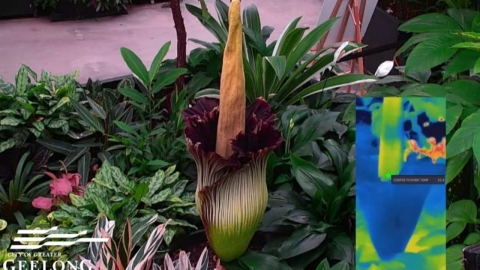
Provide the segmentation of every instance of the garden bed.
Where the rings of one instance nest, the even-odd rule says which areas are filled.
[[[73,20],[87,19],[104,17],[113,16],[124,15],[129,14],[127,10],[123,8],[106,10],[101,10],[97,11],[95,7],[84,3],[79,1],[75,3],[67,1],[59,1],[54,9],[50,14],[50,18],[52,22],[66,21]]]
[[[34,4],[32,0],[1,0],[0,3],[0,19],[6,19],[22,17],[26,17],[33,16],[35,9]]]

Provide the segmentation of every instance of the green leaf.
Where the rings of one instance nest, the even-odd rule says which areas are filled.
[[[463,107],[460,105],[456,105],[451,107],[450,106],[447,110],[446,117],[446,134],[448,135],[450,133],[457,123],[463,111]]]
[[[480,126],[478,124],[480,121],[480,110],[477,110],[476,112],[466,117],[461,126],[453,135],[450,140],[447,144],[447,158],[449,158],[466,151],[472,148],[474,141],[476,147],[480,146],[480,132],[477,136],[477,131],[480,130]],[[480,157],[479,148],[474,149],[474,153]]]
[[[336,89],[341,87],[358,84],[364,83],[368,83],[377,81],[377,77],[361,74],[343,74],[345,75],[340,75],[329,78],[316,83],[298,92],[295,96],[291,98],[286,102],[285,106],[294,104],[300,101],[309,96],[325,91],[332,89]]]
[[[147,194],[149,193],[148,186],[149,188],[149,183],[144,182],[139,184],[135,187],[134,197],[137,202],[140,202],[143,197]]]
[[[107,115],[104,109],[97,103],[93,100],[91,98],[87,97],[88,102],[90,106],[97,115],[103,120],[105,120],[107,116]]]
[[[63,141],[48,139],[38,139],[37,142],[41,144],[43,146],[53,151],[53,152],[60,153],[66,155],[71,154],[69,153],[75,149],[72,144]]]
[[[422,33],[423,32],[459,32],[463,30],[458,23],[453,19],[445,15],[438,13],[430,13],[417,16],[414,18],[409,20],[398,27],[398,30],[404,32]]]
[[[111,212],[111,207],[101,198],[97,196],[92,196],[92,199],[99,213],[103,213],[110,219],[115,219],[115,217],[112,211]]]
[[[156,81],[152,89],[152,93],[156,93],[160,91],[165,87],[171,85],[182,75],[186,74],[188,70],[184,68],[177,68],[179,69],[175,69],[167,71],[168,72],[158,74],[156,78]]]
[[[328,203],[335,194],[335,186],[333,181],[329,177],[319,170],[316,166],[309,162],[292,154],[290,158],[292,166],[292,174],[296,179],[298,183],[307,194],[312,198],[314,198],[316,193],[320,191],[322,199],[323,200]]]
[[[477,208],[476,204],[472,200],[468,200],[464,199],[465,200],[461,200],[453,202],[450,206],[447,211],[447,221],[452,222],[467,222],[465,223],[475,222],[477,219]]]
[[[451,61],[449,61],[445,68],[444,78],[447,78],[469,70],[475,65],[478,58],[480,58],[480,52],[475,51],[471,50],[461,50],[452,57]]]
[[[467,222],[456,221],[458,222],[453,222],[448,225],[446,229],[446,240],[447,242],[452,240],[459,236],[465,229],[467,224],[465,223]]]
[[[473,21],[474,23],[475,18],[478,14],[478,12],[474,10],[468,9],[451,8],[447,10],[448,15],[452,18],[461,26],[464,31],[470,31],[472,27]]]
[[[82,120],[86,122],[88,126],[92,128],[96,131],[103,133],[105,132],[104,126],[102,124],[89,110],[78,102],[78,101],[71,99],[71,102],[74,108],[77,112]]]
[[[462,258],[463,250],[466,246],[462,244],[456,244],[447,248],[446,252],[446,256],[447,268],[445,269],[454,270],[462,270],[463,268]]]
[[[146,105],[149,103],[147,97],[146,97],[136,89],[125,88],[121,88],[117,90],[124,96],[132,100],[141,105]]]
[[[29,74],[28,70],[25,65],[22,65],[15,77],[16,89],[17,94],[24,94],[27,89],[27,87],[30,81]]]
[[[149,203],[152,205],[165,201],[171,194],[172,196],[172,189],[168,189],[170,188],[162,190],[160,192],[154,195],[149,199]]]
[[[157,159],[156,160],[152,160],[147,163],[148,166],[151,166],[158,167],[158,169],[163,168],[170,165],[169,164],[169,163],[165,161]]]
[[[473,73],[476,74],[480,73],[480,56],[475,62],[474,66],[473,67]]]
[[[132,127],[125,123],[120,121],[115,120],[115,121],[112,122],[124,131],[132,135],[133,135],[138,138],[139,136],[139,135]]]
[[[411,73],[424,71],[429,70],[436,66],[446,62],[448,60],[453,56],[454,56],[458,49],[451,47],[464,39],[455,35],[449,35],[447,36],[441,36],[433,37],[418,44],[411,52],[406,62],[405,71],[407,74]]]
[[[23,123],[24,122],[20,119],[13,117],[9,116],[0,120],[0,125],[5,126],[18,126],[18,125]]]
[[[447,184],[454,180],[456,176],[460,173],[472,156],[472,151],[467,151],[447,159],[446,172],[446,182]]]
[[[466,237],[463,243],[466,245],[472,245],[480,243],[480,233],[478,232],[472,232]]]
[[[337,263],[332,267],[331,266],[330,270],[350,270],[351,268],[349,263],[345,261],[341,261]]]
[[[295,65],[297,65],[301,60],[319,41],[322,37],[328,33],[328,32],[333,26],[339,18],[333,18],[324,22],[313,29],[300,41],[293,51],[287,54],[287,59],[286,70],[289,71],[294,69]]]
[[[219,99],[220,91],[219,89],[209,88],[198,91],[195,95],[195,99],[198,99],[204,97],[214,98]]]
[[[345,234],[340,234],[335,237],[331,243],[329,243],[327,250],[329,259],[343,261],[347,262],[354,263],[354,252],[355,248],[351,238]]]
[[[331,270],[331,268],[330,268],[328,260],[326,258],[322,260],[317,267],[316,270]]]
[[[317,248],[323,243],[326,238],[326,233],[319,233],[314,230],[309,226],[301,228],[296,229],[290,237],[285,241],[281,245],[278,250],[280,256],[279,259],[286,259],[294,257],[302,254]]]
[[[278,79],[281,80],[284,78],[284,73],[285,75],[287,61],[285,56],[270,56],[264,58],[271,66],[275,71],[275,73]]]
[[[267,254],[248,251],[243,256],[239,258],[240,264],[250,270],[273,270],[271,269],[280,270],[291,270],[291,268],[280,260],[280,259],[274,256]],[[246,268],[241,268],[244,269]]]
[[[160,68],[165,57],[169,50],[171,44],[170,40],[163,45],[155,57],[151,64],[151,66],[149,71],[150,85],[153,81],[153,80],[160,69]]]
[[[144,85],[148,87],[150,85],[150,81],[149,74],[145,66],[139,57],[132,51],[126,48],[122,47],[120,50],[123,58],[129,68],[132,72],[134,74],[139,78]]]
[[[446,90],[466,102],[471,103],[476,105],[480,105],[480,83],[472,80],[457,80],[443,84]]]
[[[424,32],[426,33],[421,33],[413,35],[400,49],[399,48],[395,54],[395,57],[397,57],[408,50],[409,49],[413,46],[424,41],[429,39],[432,38],[440,36],[448,36],[452,34],[450,33],[429,32]]]
[[[79,147],[77,148],[76,148],[68,154],[64,161],[63,162],[65,167],[66,167],[70,166],[73,162],[77,161],[89,151],[90,149],[89,147],[85,147],[81,148]]]
[[[480,43],[478,42],[461,42],[452,46],[452,48],[462,49],[466,49],[479,51],[480,49]]]
[[[304,121],[300,127],[294,141],[294,146],[292,150],[294,152],[312,141],[316,141],[322,139],[324,135],[333,130],[334,124],[337,123],[337,119],[341,112],[333,112],[327,111],[325,112],[316,114],[311,116]]]
[[[90,152],[86,152],[78,161],[78,167],[77,165],[78,171],[78,172],[81,176],[80,185],[82,186],[86,186],[87,182],[90,180],[89,177],[90,168],[91,162],[91,156]]]

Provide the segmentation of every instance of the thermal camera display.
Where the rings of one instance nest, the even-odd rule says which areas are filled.
[[[419,270],[446,269],[446,189],[445,184],[446,162],[446,103],[444,98],[411,97],[407,98],[389,97],[387,98],[358,98],[356,102],[356,216],[356,269],[369,270]]]

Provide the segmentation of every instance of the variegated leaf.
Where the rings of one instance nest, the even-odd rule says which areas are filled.
[[[154,257],[156,253],[162,242],[164,233],[165,233],[166,227],[170,221],[168,221],[163,224],[156,227],[152,232],[147,242],[143,245],[132,259],[126,270],[143,270],[145,265],[147,261]]]
[[[156,222],[158,217],[158,214],[155,214],[148,220],[144,222],[139,222],[134,225],[132,229],[133,234],[132,237],[132,246],[134,246],[139,242],[150,226],[152,224]]]
[[[208,250],[209,249],[205,248],[202,253],[198,261],[197,262],[195,270],[208,270],[208,265],[209,261]]]
[[[172,260],[168,253],[166,255],[165,253],[164,260],[164,270],[176,270]]]

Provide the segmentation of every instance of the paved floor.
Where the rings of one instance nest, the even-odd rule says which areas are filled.
[[[0,21],[0,75],[8,81],[13,82],[15,74],[21,64],[26,64],[36,71],[45,70],[55,73],[68,73],[76,70],[80,70],[79,82],[85,82],[89,78],[102,80],[130,74],[119,52],[120,47],[127,47],[139,55],[141,59],[149,65],[159,48],[167,41],[172,41],[171,49],[167,57],[176,58],[176,37],[170,9],[161,8],[162,4],[155,5],[131,6],[128,15],[91,20],[52,23],[46,18],[36,18]],[[312,27],[316,25],[323,0],[242,0],[243,6],[255,4],[259,10],[261,16],[262,24],[271,26],[275,28],[271,39],[276,39],[288,23],[296,17],[302,16],[301,25]],[[214,38],[182,5],[182,10],[187,30],[188,38],[194,38],[213,42]],[[215,15],[214,0],[206,0],[211,13]],[[198,0],[184,0],[184,3],[199,5]],[[198,46],[192,42],[188,42],[188,50],[192,50]]]

